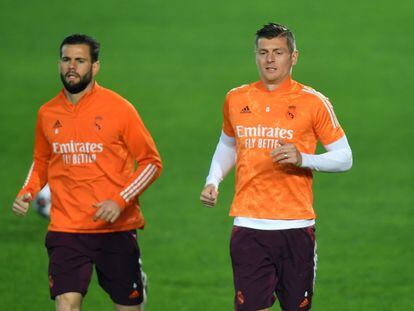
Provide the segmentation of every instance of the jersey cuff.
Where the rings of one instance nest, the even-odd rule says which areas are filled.
[[[206,180],[205,186],[209,185],[213,185],[215,188],[217,192],[220,183],[221,182],[216,179],[216,178],[208,176]]]
[[[28,201],[32,201],[35,197],[32,192],[24,189],[22,189],[18,192],[17,197],[17,198],[21,198],[23,195],[30,194],[30,195],[32,199]]]

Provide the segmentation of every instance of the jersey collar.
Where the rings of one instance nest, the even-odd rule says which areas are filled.
[[[266,87],[262,80],[256,82],[256,86],[259,90],[273,94],[282,93],[286,92],[291,90],[293,86],[295,81],[293,81],[290,75],[277,87],[277,88],[272,91],[269,91]]]
[[[81,97],[76,105],[72,104],[67,98],[65,94],[64,88],[63,87],[59,95],[65,104],[71,111],[73,110],[77,110],[80,105],[86,101],[100,89],[102,88],[95,80],[94,82],[91,89],[91,90],[86,93]]]

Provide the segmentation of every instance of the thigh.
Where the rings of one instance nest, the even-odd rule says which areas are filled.
[[[96,257],[95,261],[97,274],[100,285],[110,296],[112,300],[115,304],[127,306],[132,306],[141,304],[143,300],[143,286],[141,277],[140,252],[136,237],[135,231],[129,231],[125,232],[121,232],[102,234],[101,247]]]
[[[299,311],[310,310],[312,301],[314,280],[316,271],[316,244],[314,231],[314,227],[297,229],[284,230],[283,234],[285,235],[286,243],[283,260],[278,263],[279,281],[276,292],[283,310],[288,311]]]
[[[71,292],[78,293],[85,297],[89,285],[92,273],[92,260],[88,252],[79,241],[77,234],[58,232],[47,232],[45,244],[48,252],[49,260],[49,266],[48,270],[49,276],[50,295],[53,300],[56,296]]]
[[[230,251],[231,255],[233,272],[235,293],[235,310],[241,311],[242,310],[258,310],[268,308],[272,306],[275,300],[274,292],[277,280],[275,265],[272,257],[267,248],[260,242],[262,238],[262,232],[258,230],[234,226],[230,243]]]

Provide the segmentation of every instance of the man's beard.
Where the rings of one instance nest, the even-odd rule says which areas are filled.
[[[71,83],[67,82],[65,76],[61,72],[60,77],[62,82],[65,88],[68,92],[72,94],[76,94],[82,92],[88,86],[92,79],[92,70],[86,74],[82,77],[81,77],[79,82],[77,83]]]

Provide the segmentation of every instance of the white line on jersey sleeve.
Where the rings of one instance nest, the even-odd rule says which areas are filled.
[[[30,168],[24,184],[23,187],[23,188],[26,187],[29,182],[31,176],[33,172],[34,164],[34,162],[32,162],[32,164]]]
[[[126,202],[127,202],[133,198],[136,195],[144,188],[145,188],[152,179],[156,172],[157,172],[157,168],[155,166],[148,172],[147,172],[146,176],[143,176],[143,178],[140,183],[139,182],[135,188],[134,187],[134,192],[133,192],[125,198]]]
[[[137,178],[125,189],[120,193],[122,197],[125,193],[126,193],[130,191],[132,187],[134,187],[141,177],[142,176],[150,169],[151,169],[152,164],[150,164],[145,167],[145,168]]]
[[[133,182],[124,190],[120,193],[121,197],[127,202],[134,196],[144,187],[145,187],[154,175],[157,170],[156,166],[152,164],[149,164]]]
[[[303,88],[303,91],[314,95],[318,97],[323,103],[328,112],[332,123],[334,128],[336,128],[340,126],[336,116],[333,109],[332,105],[327,97],[325,96],[321,93],[311,88],[305,87],[307,88]]]

